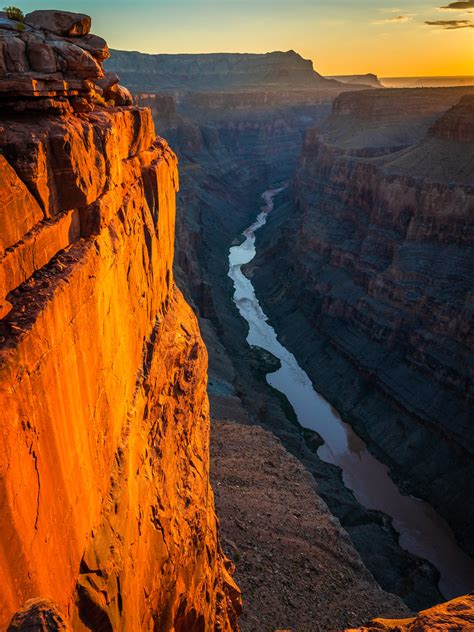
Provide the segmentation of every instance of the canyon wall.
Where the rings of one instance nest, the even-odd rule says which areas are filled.
[[[195,318],[173,281],[175,205],[178,177],[176,158],[165,140],[156,137],[150,110],[130,105],[127,91],[102,73],[101,61],[108,53],[105,42],[91,52],[90,17],[64,12],[33,12],[22,29],[9,25],[1,31],[0,96],[0,233],[0,422],[1,444],[0,473],[1,568],[0,625],[4,630],[17,609],[10,629],[19,629],[44,615],[64,630],[67,624],[78,630],[236,630],[241,596],[230,575],[233,566],[221,554],[209,473],[209,410],[206,389],[207,356]]]
[[[391,473],[405,491],[430,501],[448,521],[467,551],[474,553],[471,527],[474,516],[466,498],[472,495],[473,448],[471,427],[472,371],[473,174],[474,145],[472,139],[474,99],[471,88],[403,91],[384,90],[344,94],[336,99],[331,117],[307,135],[292,189],[271,218],[259,245],[260,256],[253,267],[255,287],[285,344],[294,352],[320,392],[350,421],[375,454],[390,467]]]
[[[304,59],[294,51],[278,51],[265,54],[233,53],[199,54],[148,54],[136,52],[113,50],[111,57],[105,65],[108,70],[119,72],[124,83],[134,92],[143,91],[182,94],[193,92],[211,91],[216,92],[249,89],[280,89],[283,85],[292,88],[345,89],[337,82],[326,79],[314,70],[312,61]]]

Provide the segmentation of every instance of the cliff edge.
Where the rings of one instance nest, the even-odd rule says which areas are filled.
[[[177,161],[167,142],[155,136],[150,110],[133,106],[129,95],[112,72],[104,75],[101,64],[108,54],[106,42],[90,33],[89,16],[56,11],[35,11],[20,22],[0,16],[0,424],[1,442],[0,467],[0,627],[14,630],[44,620],[55,630],[236,630],[241,595],[231,577],[232,564],[221,555],[209,473],[209,417],[206,390],[207,357],[194,316],[174,284],[172,272]]]

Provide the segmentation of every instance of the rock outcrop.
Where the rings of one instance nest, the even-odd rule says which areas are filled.
[[[386,619],[378,618],[373,620],[365,626],[350,630],[346,630],[346,632],[448,632],[462,632],[474,629],[474,593],[470,594],[439,605],[421,612],[417,616],[404,619]]]
[[[57,12],[26,15],[24,27],[1,26],[0,45],[6,67],[0,77],[0,229],[0,430],[1,442],[0,467],[0,628],[14,630],[48,621],[54,629],[95,630],[236,630],[241,596],[231,577],[232,565],[221,554],[209,474],[209,418],[206,385],[207,356],[195,318],[173,281],[175,196],[178,185],[177,160],[166,141],[156,137],[150,110],[100,99],[101,62],[107,45],[94,52],[98,40],[89,34],[90,21],[84,16]],[[30,51],[38,49],[52,71],[33,69]]]
[[[372,91],[341,95],[334,103],[333,113],[324,124],[308,133],[290,199],[271,219],[259,248],[262,255],[255,263],[255,286],[280,335],[327,399],[343,413],[406,491],[429,501],[450,523],[467,551],[473,553],[472,512],[464,499],[472,494],[474,451],[470,429],[472,398],[472,349],[473,193],[472,88],[454,90]],[[444,114],[434,115],[443,106]],[[460,100],[463,91],[471,93]],[[396,101],[390,106],[390,93]]]
[[[91,21],[89,16],[61,11],[48,10],[31,12],[25,16],[24,22],[0,17],[0,108],[14,111],[35,110],[57,111],[63,113],[92,111],[94,103],[109,101],[116,105],[130,105],[132,101],[130,94],[125,88],[117,86],[118,81],[108,73],[104,74],[102,62],[109,57],[109,49],[104,39],[90,33]]]

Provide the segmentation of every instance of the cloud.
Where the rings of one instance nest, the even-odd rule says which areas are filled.
[[[467,11],[470,9],[474,9],[474,0],[465,0],[467,1],[462,1],[452,2],[446,6],[440,7],[442,9],[448,9],[462,11]]]
[[[449,30],[469,28],[474,28],[474,22],[470,20],[439,20],[437,21],[425,21],[426,25],[434,26]]]
[[[378,25],[385,24],[396,24],[410,21],[412,19],[411,16],[403,15],[399,15],[397,16],[385,19],[374,21],[371,23],[374,24]]]

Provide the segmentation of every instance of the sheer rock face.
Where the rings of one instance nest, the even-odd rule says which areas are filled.
[[[0,219],[0,504],[0,629],[15,629],[30,616],[50,617],[44,598],[54,600],[51,617],[75,630],[234,630],[241,597],[230,575],[233,566],[221,555],[209,475],[209,420],[206,387],[207,357],[195,318],[174,283],[172,269],[174,241],[175,195],[178,185],[177,160],[164,139],[156,138],[150,110],[134,107],[97,107],[86,113],[41,111],[42,98],[30,96],[35,113],[0,110],[0,200],[2,204]]]

